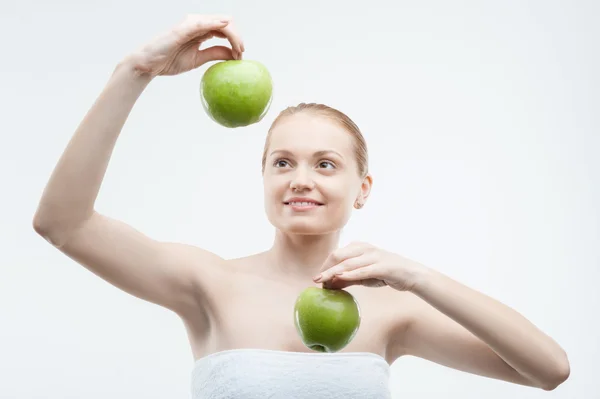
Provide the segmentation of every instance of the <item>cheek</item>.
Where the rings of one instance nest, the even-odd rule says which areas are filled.
[[[329,184],[322,184],[323,191],[329,202],[335,203],[336,205],[340,205],[353,204],[355,197],[355,192],[354,185],[350,182],[345,179],[338,180],[334,180],[327,182]]]
[[[273,176],[270,176],[263,178],[263,189],[264,199],[267,205],[274,205],[280,201],[285,193],[286,189],[285,182],[278,178]]]

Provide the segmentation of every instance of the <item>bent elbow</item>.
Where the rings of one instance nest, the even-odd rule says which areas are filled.
[[[570,364],[565,353],[564,359],[555,366],[555,370],[552,377],[541,386],[542,389],[546,391],[550,391],[554,390],[568,379],[570,375]]]
[[[43,219],[36,215],[33,219],[32,226],[35,232],[45,240],[52,245],[59,248],[62,244],[60,238],[61,234],[58,234],[58,228],[51,225],[43,220]]]
[[[49,234],[50,229],[51,230],[46,222],[43,221],[41,217],[36,214],[33,219],[32,222],[32,226],[34,231],[39,235],[45,238],[50,235]]]

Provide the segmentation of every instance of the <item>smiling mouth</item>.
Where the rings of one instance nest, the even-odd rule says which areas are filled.
[[[284,202],[285,206],[286,205],[297,207],[309,207],[322,206],[323,204],[317,202],[301,201],[292,201],[288,202]]]

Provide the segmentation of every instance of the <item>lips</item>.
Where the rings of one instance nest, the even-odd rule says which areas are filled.
[[[297,197],[295,198],[291,198],[284,202],[285,205],[300,206],[319,206],[324,205],[323,203],[310,198],[301,197]]]

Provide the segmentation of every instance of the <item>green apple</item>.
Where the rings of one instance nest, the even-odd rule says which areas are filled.
[[[200,89],[203,108],[214,121],[225,127],[232,128],[247,126],[259,122],[266,114],[271,104],[273,88],[271,75],[265,66],[257,61],[249,60],[229,60],[219,62],[208,68],[202,76]]]
[[[295,302],[294,313],[294,320],[297,331],[305,345],[314,351],[332,353],[339,351],[350,343],[358,331],[361,319],[359,305],[355,298],[347,291],[338,289],[328,289],[316,287],[310,287],[302,291]]]

